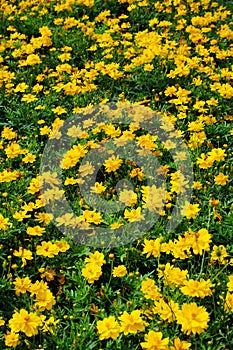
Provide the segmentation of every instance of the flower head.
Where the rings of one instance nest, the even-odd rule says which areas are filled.
[[[196,306],[198,305],[194,302],[190,303],[184,303],[182,306],[181,310],[180,310],[176,313],[177,323],[182,325],[182,331],[188,334],[188,335],[192,333],[195,334],[199,334],[204,331],[208,327],[209,315],[205,307],[201,306]]]
[[[120,332],[120,327],[118,323],[115,319],[114,316],[109,316],[109,317],[102,320],[97,321],[97,329],[99,334],[99,338],[100,340],[112,338],[112,339],[116,339],[119,336]]]
[[[38,328],[41,324],[41,320],[39,316],[37,316],[34,312],[28,313],[25,309],[21,309],[20,312],[15,312],[9,322],[9,326],[10,326],[12,332],[23,332],[29,337],[36,335],[38,332]]]

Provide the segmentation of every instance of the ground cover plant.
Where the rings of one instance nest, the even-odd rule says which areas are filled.
[[[233,138],[233,21],[231,1],[193,0],[104,0],[24,0],[0,0],[0,184],[1,211],[0,216],[0,349],[129,349],[170,350],[203,349],[216,350],[233,348],[233,249],[232,245],[233,205],[232,194]],[[114,147],[124,150],[131,141],[135,146],[127,155],[138,154],[145,161],[140,165],[132,159],[118,155]],[[149,178],[163,179],[163,187],[148,181],[147,171],[151,160],[157,159],[157,169]],[[89,200],[93,194],[105,204],[105,211],[96,210],[96,203]],[[58,154],[52,159],[52,149],[43,157],[49,141],[57,146]],[[64,137],[72,141],[70,149],[62,153]],[[160,133],[151,132],[151,123],[159,121]],[[90,184],[90,194],[85,198],[80,188]],[[178,216],[176,209],[180,210],[181,218],[167,231],[167,226]],[[148,213],[154,222],[147,227],[144,213]],[[71,212],[62,212],[65,201],[70,203]],[[117,201],[120,209],[110,213],[111,205]],[[104,122],[95,117],[100,111],[105,115]],[[113,117],[119,114],[124,123],[116,122]],[[77,122],[66,124],[75,113]],[[103,162],[95,174],[97,159]],[[109,238],[104,232],[117,232]],[[95,157],[86,158],[91,151]]]

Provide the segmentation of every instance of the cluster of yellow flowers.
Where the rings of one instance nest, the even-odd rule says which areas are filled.
[[[55,321],[53,316],[47,319],[45,315],[39,315],[35,312],[29,312],[23,308],[19,312],[15,311],[12,317],[9,321],[9,326],[11,331],[4,335],[5,341],[6,346],[15,347],[20,344],[19,336],[19,332],[23,332],[26,336],[31,337],[38,334],[40,327],[43,333],[49,331],[53,334],[53,329],[59,321]]]
[[[97,321],[97,328],[100,339],[116,339],[122,331],[126,335],[129,333],[136,333],[145,329],[149,324],[139,315],[141,314],[150,319],[158,315],[162,320],[170,323],[175,321],[182,326],[181,330],[187,334],[198,334],[207,329],[210,318],[209,314],[204,306],[198,306],[196,302],[183,303],[180,308],[179,303],[174,301],[173,298],[165,299],[160,284],[156,285],[155,280],[148,277],[141,282],[141,290],[144,295],[145,299],[151,299],[155,304],[148,309],[135,310],[130,314],[124,311],[122,316],[119,317],[120,325],[114,316],[109,316],[101,321]],[[164,243],[162,237],[155,240],[149,240],[145,239],[142,254],[146,254],[147,259],[152,254],[155,258],[159,258],[161,253],[171,254],[177,259],[186,259],[191,257],[191,247],[194,255],[202,255],[204,251],[210,251],[211,236],[206,229],[202,228],[196,233],[190,231],[184,234],[184,237],[180,237],[172,242]],[[213,284],[210,279],[199,278],[195,279],[189,278],[189,270],[183,270],[168,263],[165,265],[159,263],[158,272],[158,278],[163,280],[164,287],[173,288],[178,288],[183,295],[190,297],[203,299],[213,294],[216,284]],[[96,272],[101,260],[101,267],[104,258],[103,254],[96,251],[90,254],[90,258],[86,258],[87,265],[96,264],[96,270],[93,265],[88,271],[87,267],[83,269],[83,276],[87,279],[89,283],[93,283],[101,277],[102,271],[97,277]],[[223,246],[214,246],[210,258],[210,265],[216,262],[220,263],[226,263],[227,253]],[[233,286],[233,277],[231,274],[227,285],[228,290],[224,304],[224,309],[227,311],[233,310],[233,300],[232,296]],[[127,268],[123,265],[114,267],[113,272],[113,277],[124,277],[127,273]],[[155,343],[157,338],[152,336],[155,331],[149,331],[145,339],[151,339],[148,343],[152,348],[161,343]],[[170,342],[167,337],[166,343],[167,349]],[[174,338],[173,343],[179,342]],[[142,344],[146,349],[146,342]],[[232,265],[232,259],[228,262]],[[184,346],[187,342],[181,342]]]
[[[233,46],[232,13],[228,9],[228,2],[205,0],[165,0],[161,1],[141,0],[96,1],[92,0],[23,0],[0,0],[0,8],[3,32],[0,36],[0,87],[1,91],[0,172],[1,193],[0,236],[0,259],[3,263],[3,308],[0,312],[0,325],[3,336],[0,346],[41,348],[64,347],[64,344],[50,342],[49,336],[63,330],[56,326],[64,308],[71,308],[78,302],[83,310],[88,309],[74,289],[81,283],[88,292],[87,303],[95,301],[93,312],[84,317],[82,313],[71,310],[78,321],[70,325],[80,332],[66,347],[85,347],[87,337],[99,346],[114,347],[113,339],[117,348],[140,347],[149,350],[185,350],[202,341],[200,348],[209,341],[221,339],[214,349],[232,345],[231,333],[227,345],[219,344],[226,340],[219,330],[223,326],[228,330],[233,309],[232,249],[226,246],[232,223],[232,178],[232,148]],[[78,233],[92,230],[88,237],[97,237],[97,229],[109,226],[122,244],[117,229],[145,223],[147,210],[152,216],[160,215],[159,224],[133,243],[131,248],[117,248],[107,256],[105,252],[93,250],[86,258],[72,265],[71,258],[83,256],[82,248],[59,236],[59,228],[68,234],[70,229]],[[68,128],[65,137],[74,141],[70,149],[56,159],[62,172],[62,179],[58,179],[58,171],[52,169],[39,173],[39,165],[45,143],[54,139],[61,146],[65,120],[77,112],[83,121]],[[90,186],[90,194],[97,194],[102,201],[118,201],[125,209],[113,214],[102,212],[85,199],[78,187],[87,183],[95,171],[95,159],[81,162],[91,150],[107,154],[95,182]],[[191,186],[184,176],[189,155],[195,172],[192,202],[184,200],[179,211],[185,220],[176,237],[174,233],[164,233],[160,224],[171,220],[176,199]],[[124,150],[132,141],[139,157],[150,155],[162,162],[153,176],[165,176],[166,187],[147,183],[147,161],[140,165],[107,148],[108,142]],[[46,205],[60,205],[64,199],[71,200],[77,213],[68,212],[57,215],[46,211]],[[151,110],[157,111],[163,117],[159,132],[154,135],[143,128],[147,123],[150,127],[156,119]],[[115,123],[114,118],[123,111],[133,115],[128,125]],[[108,117],[105,122],[96,123],[95,104],[102,107]],[[113,188],[122,175],[133,183],[132,187]],[[90,332],[84,335],[85,341],[77,343],[87,329],[85,324],[82,332],[77,324],[91,321]],[[10,300],[11,314],[6,309],[5,300]],[[180,149],[180,141],[186,145],[188,152]],[[106,104],[115,100],[116,109]],[[168,135],[163,143],[158,136]],[[205,346],[215,347],[213,342]],[[183,163],[179,169],[174,165]],[[42,344],[35,344],[39,338]]]
[[[95,253],[91,253],[89,257],[85,259],[86,265],[82,270],[82,276],[84,276],[87,280],[90,283],[94,283],[94,281],[98,280],[102,274],[102,270],[101,268],[104,263],[105,265],[104,255],[103,253],[99,253],[97,250]]]
[[[163,315],[167,315],[162,319],[169,319],[168,313],[171,315],[171,321],[175,318],[178,324],[182,324],[182,331],[188,334],[193,333],[195,334],[203,332],[208,326],[209,316],[204,307],[198,307],[195,302],[187,304],[185,302],[180,310],[177,304],[171,303],[160,306],[163,311]],[[110,338],[115,339],[123,332],[125,336],[130,333],[134,334],[138,332],[143,331],[148,324],[141,316],[142,312],[139,310],[133,310],[130,314],[124,310],[123,314],[119,317],[120,325],[116,320],[114,316],[110,316],[101,321],[97,321],[97,329],[101,340]],[[162,342],[159,342],[154,331],[150,330],[148,334],[144,335],[147,342],[141,344],[143,349],[151,348],[152,350],[156,346],[161,346]],[[163,345],[167,345],[166,349],[168,349],[169,338],[163,341]],[[165,349],[164,347],[156,347],[159,349]],[[162,337],[162,333],[160,332],[160,341]],[[180,344],[185,345],[185,341]],[[155,309],[158,309],[157,304]]]

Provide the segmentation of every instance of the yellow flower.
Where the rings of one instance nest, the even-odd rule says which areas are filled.
[[[181,215],[185,216],[188,219],[192,219],[190,218],[194,219],[196,218],[198,214],[201,209],[199,208],[199,204],[193,204],[186,202],[184,206],[181,210]]]
[[[181,270],[180,268],[170,265],[170,263],[166,263],[166,265],[160,265],[159,269],[158,270],[158,277],[164,279],[164,284],[170,286],[173,284],[176,286],[182,286],[188,274],[188,270]]]
[[[230,292],[233,291],[233,274],[227,277],[229,277],[229,282],[227,284],[228,289]]]
[[[106,188],[101,181],[99,184],[99,182],[95,182],[95,185],[90,188],[91,189],[91,193],[92,192],[99,194],[103,193],[106,189]]]
[[[19,155],[24,153],[25,152],[21,149],[20,145],[14,142],[12,142],[9,146],[5,148],[5,152],[8,158],[15,158]]]
[[[170,97],[176,94],[177,90],[175,86],[169,86],[169,88],[168,86],[164,92],[165,96],[170,96]]]
[[[93,263],[101,267],[105,262],[106,264],[106,261],[104,259],[104,254],[99,252],[100,251],[95,251],[94,253],[90,253],[89,257],[84,260],[87,263]]]
[[[13,283],[15,286],[15,293],[17,297],[21,292],[23,294],[30,290],[31,285],[31,281],[29,277],[22,278],[18,277],[17,277],[15,281]]]
[[[224,310],[227,311],[233,311],[233,294],[228,292],[227,292],[225,301],[224,306]]]
[[[41,291],[39,290],[43,290],[48,289],[48,287],[47,283],[42,280],[40,281],[37,280],[36,282],[31,284],[30,289],[31,296],[35,295]]]
[[[52,188],[47,190],[43,193],[41,194],[41,198],[42,200],[44,205],[52,201],[61,199],[63,196],[65,192],[64,190],[60,190],[59,187],[55,187],[55,186]]]
[[[21,248],[20,246],[18,251],[14,250],[13,255],[17,257],[20,257],[22,260],[22,264],[23,262],[22,266],[25,266],[27,262],[25,261],[27,260],[31,260],[33,259],[32,252],[29,250],[22,247]]]
[[[130,211],[126,209],[124,212],[124,218],[128,219],[130,223],[131,222],[144,220],[144,215],[141,214],[141,207],[136,208],[138,209],[134,209]]]
[[[82,275],[88,282],[89,283],[95,283],[93,282],[99,280],[100,276],[102,275],[102,271],[100,266],[99,266],[94,263],[87,263],[87,264],[82,270]]]
[[[59,253],[59,249],[57,245],[52,243],[53,242],[48,242],[42,241],[41,245],[38,245],[36,248],[36,253],[37,255],[41,255],[47,257],[52,258]]]
[[[124,310],[123,314],[119,317],[119,319],[121,322],[121,332],[125,333],[124,334],[124,335],[128,335],[130,333],[136,334],[138,331],[143,331],[145,328],[145,324],[143,320],[140,315],[141,313],[141,311],[139,310],[135,310],[130,314]]]
[[[117,171],[116,170],[120,167],[123,162],[119,157],[112,156],[112,157],[105,161],[104,164],[105,167],[107,172]]]
[[[22,211],[22,210],[18,212],[17,211],[14,215],[13,213],[13,218],[14,218],[20,222],[22,222],[24,218],[28,218],[32,216],[29,214],[27,214],[27,211]]]
[[[213,247],[213,251],[211,253],[211,262],[217,261],[218,263],[223,264],[225,263],[225,258],[229,256],[228,255],[226,248],[222,245],[216,246],[218,245],[214,245]]]
[[[64,183],[65,186],[71,185],[79,183],[80,184],[84,182],[84,181],[79,179],[75,179],[72,177],[70,178],[66,178],[65,182]]]
[[[69,61],[71,57],[71,54],[69,53],[65,53],[58,55],[58,59],[62,60],[60,61],[62,62]]]
[[[124,265],[120,265],[116,267],[115,266],[112,273],[114,277],[122,277],[126,275],[127,274],[127,270],[125,266]]]
[[[104,125],[102,128],[103,131],[104,129],[105,134],[110,137],[113,138],[118,137],[121,133],[120,128],[117,128],[117,130],[113,124],[107,124],[109,125]]]
[[[6,231],[8,229],[9,225],[9,220],[8,218],[4,218],[2,214],[0,214],[0,232],[1,230]]]
[[[210,158],[213,162],[215,161],[219,161],[224,160],[225,156],[226,156],[225,151],[220,148],[216,148],[212,149],[209,153],[208,151],[208,154]]]
[[[60,115],[68,112],[63,108],[64,107],[59,106],[55,108],[52,108],[52,110],[55,114]]]
[[[40,311],[49,310],[51,310],[52,306],[55,305],[56,302],[54,297],[52,293],[49,289],[50,288],[46,288],[42,289],[42,287],[36,294],[35,306],[39,308]]]
[[[80,159],[80,158],[84,157],[87,152],[87,151],[85,148],[85,146],[83,146],[79,144],[80,145],[75,145],[66,153],[61,162],[61,168],[64,169],[68,169],[75,166]]]
[[[190,348],[191,347],[191,343],[190,343],[186,341],[181,341],[179,338],[175,338],[173,342],[173,345],[175,346],[171,346],[170,350],[186,350]]]
[[[194,181],[192,187],[192,188],[197,189],[201,189],[202,187],[202,186],[201,182],[197,181]]]
[[[40,269],[37,271],[41,272],[41,278],[45,278],[47,282],[54,280],[54,276],[56,276],[56,271],[52,269],[47,269],[49,270],[45,271],[44,272],[44,268],[42,268],[43,271],[40,271]]]
[[[219,173],[218,175],[214,177],[214,180],[215,184],[225,186],[229,178],[229,176],[227,175],[222,174],[224,173]]]
[[[67,132],[67,135],[73,137],[82,139],[83,138],[88,138],[88,134],[85,130],[84,132],[80,127],[81,126],[77,126],[73,125],[75,126],[70,127]]]
[[[142,349],[153,350],[169,350],[168,344],[169,342],[169,338],[166,338],[162,339],[163,335],[162,332],[157,332],[150,330],[148,334],[145,335],[145,342],[141,342],[140,344],[142,348]]]
[[[36,156],[30,153],[28,153],[22,160],[22,162],[26,164],[27,163],[32,163],[36,160]]]
[[[145,239],[144,242],[144,247],[142,253],[143,254],[147,254],[146,257],[147,258],[151,256],[151,253],[154,257],[158,257],[160,255],[161,247],[161,238],[157,238],[156,240],[149,240]]]
[[[37,177],[32,179],[30,184],[28,188],[28,193],[33,194],[37,193],[38,191],[39,193],[40,187],[40,178],[38,175]]]
[[[37,98],[32,94],[28,93],[30,94],[24,94],[22,98],[21,97],[21,101],[29,103],[35,101],[39,99]]]
[[[45,127],[40,128],[40,135],[43,135],[41,136],[45,135],[49,135],[51,133],[51,129],[47,126],[43,126]]]
[[[157,314],[158,313],[160,317],[163,321],[172,322],[175,320],[175,316],[177,311],[179,310],[179,306],[178,303],[174,302],[172,299],[167,302],[165,302],[162,298],[158,300],[160,301],[155,301],[155,306],[153,309],[153,313]]]
[[[66,213],[61,216],[57,218],[56,217],[57,226],[59,227],[63,225],[68,226],[72,225],[74,220],[74,218],[73,213]]]
[[[33,236],[42,236],[42,232],[43,233],[45,232],[45,228],[43,228],[39,226],[36,226],[32,227],[28,227],[27,230],[27,234]]]
[[[97,329],[99,334],[99,338],[100,340],[107,339],[111,338],[115,340],[119,335],[120,333],[120,327],[114,316],[109,316],[109,317],[102,320],[98,320],[97,323]]]
[[[140,147],[145,148],[148,150],[152,150],[156,148],[157,148],[157,144],[154,142],[157,140],[157,136],[152,135],[148,134],[144,135],[143,135],[136,138],[137,142],[137,143]]]
[[[154,280],[150,278],[146,278],[141,284],[141,291],[145,294],[145,298],[147,299],[158,300],[161,296],[161,294],[159,292],[159,288],[155,285],[155,281]]]
[[[17,137],[17,133],[13,131],[13,129],[6,126],[5,127],[4,125],[3,130],[1,133],[1,137],[6,139],[9,140],[13,139]]]
[[[34,54],[29,54],[27,58],[23,65],[30,65],[32,66],[36,64],[40,64],[41,62],[40,57],[38,55]]]
[[[45,212],[41,213],[35,214],[35,219],[36,217],[35,221],[38,221],[40,223],[45,223],[43,224],[48,225],[51,221],[53,217],[53,215],[52,214],[44,213]]]
[[[184,286],[180,288],[181,292],[185,295],[194,297],[198,297],[203,298],[212,294],[212,292],[210,288],[212,285],[210,279],[206,280],[206,281],[202,278],[201,277],[200,282],[192,279],[189,280],[184,282]]]
[[[49,333],[54,334],[54,327],[55,327],[58,322],[59,324],[59,320],[55,320],[53,316],[52,316],[48,318],[50,319],[46,320],[44,315],[42,315],[41,318],[43,323],[42,332],[51,332]]]
[[[180,310],[176,313],[177,323],[182,325],[182,331],[188,335],[192,333],[194,334],[198,333],[199,334],[204,331],[208,327],[209,315],[205,307],[201,306],[196,306],[198,305],[194,302],[190,303],[184,303],[182,306],[181,310]]]
[[[12,332],[23,332],[29,337],[33,336],[37,334],[38,334],[38,328],[41,324],[41,320],[39,316],[38,316],[34,313],[28,313],[25,309],[21,309],[20,312],[15,312],[12,317],[9,321],[9,325],[11,329]]]
[[[17,334],[13,332],[8,332],[8,333],[4,335],[5,345],[9,347],[15,347],[20,344],[19,338],[19,334]]]
[[[70,246],[68,242],[66,240],[62,240],[60,241],[55,241],[55,244],[56,246],[60,252],[67,252],[65,251],[69,250]]]
[[[79,167],[79,173],[80,177],[84,177],[90,174],[93,174],[95,169],[93,165],[88,161],[89,162],[87,162]]]
[[[88,223],[93,223],[97,225],[101,223],[102,221],[103,223],[103,220],[101,216],[101,213],[97,212],[96,211],[96,210],[91,211],[89,210],[85,210],[81,216],[79,218],[87,222]]]
[[[138,177],[138,178],[140,181],[144,179],[145,177],[145,175],[140,168],[137,168],[133,169],[130,173],[130,177],[135,178],[133,177]]]
[[[119,201],[123,203],[127,206],[132,206],[136,204],[137,202],[137,195],[134,191],[130,190],[126,190],[126,189],[122,191],[121,190],[119,197]]]
[[[193,233],[195,232],[189,232],[185,234],[185,238],[189,243],[193,250],[194,254],[200,254],[200,256],[203,252],[203,250],[209,251],[210,249],[211,236],[207,229],[203,228],[198,231],[199,232]]]
[[[111,224],[110,225],[111,229],[116,229],[122,226],[124,226],[124,224],[116,222],[115,222]]]
[[[197,160],[196,162],[198,166],[202,169],[207,169],[211,167],[212,167],[214,160],[214,159],[209,156],[209,157],[203,153],[201,153],[201,155]]]
[[[150,186],[142,186],[142,188],[141,193],[142,191],[143,208],[147,208],[149,211],[156,212],[160,212],[164,206],[164,204],[166,197],[166,190],[165,190],[162,188],[158,188],[154,185]]]

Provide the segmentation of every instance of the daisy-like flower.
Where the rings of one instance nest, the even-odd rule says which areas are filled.
[[[101,267],[94,263],[87,263],[87,264],[82,270],[82,275],[88,282],[89,283],[93,283],[99,279],[102,274],[102,272]]]
[[[229,277],[229,282],[227,284],[228,289],[231,293],[233,290],[233,274],[227,277]]]
[[[180,288],[181,292],[185,295],[191,296],[194,297],[198,297],[203,298],[212,294],[212,292],[210,288],[212,285],[210,279],[209,279],[205,281],[202,277],[199,282],[192,279],[189,280],[184,282],[184,286]]]
[[[218,175],[214,177],[214,180],[215,184],[223,186],[225,186],[229,178],[229,176],[227,175],[222,174],[224,173],[219,173]]]
[[[9,219],[8,218],[4,218],[2,214],[0,214],[0,231],[2,230],[6,231],[8,228],[9,223]]]
[[[200,254],[200,256],[203,252],[203,250],[209,251],[210,249],[211,235],[208,231],[207,229],[203,228],[199,230],[196,233],[192,232],[188,232],[185,234],[185,238],[189,243],[193,250],[194,254]]]
[[[139,221],[144,220],[144,216],[145,215],[141,214],[141,207],[136,208],[138,209],[134,209],[130,211],[126,209],[124,213],[124,218],[128,219],[129,222]]]
[[[119,169],[119,168],[123,162],[119,157],[112,156],[112,157],[105,161],[104,165],[106,169],[106,172],[113,172]]]
[[[16,333],[21,331],[22,332],[26,334],[26,336],[30,337],[35,335],[38,334],[38,328],[41,324],[41,320],[39,316],[37,316],[34,312],[28,313],[25,309],[21,309],[20,312],[15,312],[9,322],[9,325],[11,329],[11,331]]]
[[[116,267],[115,266],[112,273],[114,277],[122,277],[126,275],[127,274],[127,270],[125,266],[124,265],[120,265]]]
[[[45,228],[41,227],[37,225],[37,226],[32,227],[28,227],[27,229],[27,233],[28,235],[37,236],[42,236],[42,232],[43,234],[45,230]]]
[[[93,192],[99,194],[100,194],[106,190],[106,186],[104,186],[102,182],[98,183],[100,182],[96,182],[94,186],[91,187],[91,192]]]
[[[23,294],[30,290],[31,282],[30,278],[28,277],[23,278],[17,277],[13,283],[15,286],[15,293],[17,297],[21,292]]]
[[[20,257],[22,260],[22,264],[24,267],[27,263],[26,259],[27,260],[33,260],[32,252],[31,251],[26,249],[22,247],[21,248],[20,246],[18,251],[14,250],[13,255],[17,257]]]
[[[12,332],[8,332],[8,333],[4,335],[5,345],[9,347],[15,347],[20,344],[19,335],[19,334]]]
[[[190,303],[184,303],[182,306],[181,310],[177,311],[176,313],[177,323],[182,325],[182,331],[188,335],[192,333],[195,334],[199,334],[208,328],[209,315],[205,307],[201,306],[196,306],[198,305],[194,302]]]
[[[191,204],[187,202],[186,203],[184,206],[181,210],[181,215],[185,216],[188,219],[192,219],[190,218],[194,219],[196,218],[200,210],[199,205],[200,204]]]
[[[161,295],[159,292],[159,288],[155,285],[155,281],[154,280],[150,278],[146,278],[141,284],[141,290],[144,294],[146,299],[158,300],[161,296]]]
[[[233,311],[233,294],[229,292],[227,292],[224,305],[224,310],[228,312],[229,311]]]
[[[120,332],[120,327],[114,316],[109,316],[109,317],[102,320],[97,321],[97,329],[99,334],[99,338],[100,340],[112,338],[112,339],[116,339],[119,336]]]
[[[87,258],[85,258],[85,263],[93,263],[101,267],[105,262],[106,264],[106,261],[104,259],[104,254],[99,252],[100,251],[95,251],[94,253],[90,253],[89,257]]]
[[[228,254],[226,248],[222,245],[216,246],[218,245],[214,245],[213,247],[213,251],[211,253],[211,258],[210,262],[213,263],[215,261],[216,261],[220,264],[225,264],[226,260],[226,259],[228,256]]]
[[[140,344],[142,348],[142,349],[153,350],[169,350],[168,344],[169,342],[169,338],[166,338],[162,339],[163,335],[162,332],[157,332],[150,330],[148,334],[145,335],[145,342],[141,342]]]
[[[136,204],[137,202],[137,195],[134,191],[130,190],[126,190],[126,189],[121,192],[120,193],[119,198],[120,202],[124,203],[127,206],[132,206]]]
[[[155,257],[158,257],[160,255],[161,249],[161,238],[157,238],[156,240],[149,240],[145,239],[144,242],[144,247],[142,253],[142,254],[146,254],[146,258],[148,258],[152,255],[151,254]]]
[[[140,315],[142,311],[138,310],[134,310],[131,314],[125,311],[123,312],[122,317],[121,315],[119,319],[121,322],[121,332],[123,332],[125,336],[126,335],[130,333],[136,334],[138,331],[143,331],[145,328],[145,324],[143,320]]]
[[[175,338],[173,342],[174,346],[171,347],[170,350],[186,350],[190,348],[191,347],[191,343],[190,343],[186,341],[182,341],[178,338]]]

